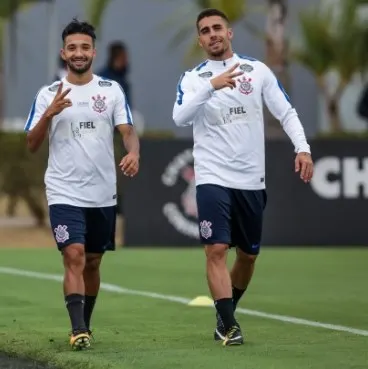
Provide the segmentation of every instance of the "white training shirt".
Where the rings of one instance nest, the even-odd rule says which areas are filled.
[[[233,54],[230,59],[222,61],[207,60],[195,68],[184,73],[181,77],[177,87],[177,98],[173,110],[173,118],[177,126],[193,126],[193,134],[194,144],[193,151],[196,185],[205,184],[215,184],[235,189],[254,190],[265,188],[265,147],[263,109],[263,101],[272,114],[280,121],[282,126],[294,145],[296,152],[310,152],[310,148],[307,142],[302,125],[295,110],[291,105],[288,97],[283,88],[269,68],[263,63],[254,59]],[[236,89],[227,88],[215,91],[209,80],[223,73],[237,63],[241,63],[237,70],[245,73],[236,79]]]
[[[114,156],[113,139],[114,128],[118,125],[125,124],[133,124],[130,109],[127,103],[124,92],[118,83],[93,75],[93,79],[88,84],[82,85],[72,85],[63,77],[63,91],[70,87],[71,90],[67,96],[72,102],[72,106],[65,109],[53,118],[49,130],[49,153],[48,164],[45,176],[46,194],[49,205],[56,204],[65,204],[82,207],[103,207],[116,205],[117,201],[116,186],[116,172]],[[31,108],[24,131],[30,131],[36,126],[44,112],[54,99],[60,83],[59,81],[41,88],[36,97]]]

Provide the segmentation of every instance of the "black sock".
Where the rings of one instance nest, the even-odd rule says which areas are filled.
[[[65,296],[65,300],[66,306],[68,310],[72,326],[73,333],[77,331],[80,332],[85,332],[87,329],[84,320],[84,296],[80,294],[72,294]]]
[[[238,303],[245,291],[245,289],[243,290],[237,288],[233,286],[232,289],[233,299],[233,308],[235,312]]]
[[[90,296],[86,295],[85,298],[84,315],[84,319],[87,329],[90,329],[90,323],[93,310],[95,305],[96,299],[98,297],[94,296]]]
[[[217,311],[220,316],[223,323],[226,331],[232,327],[236,325],[236,321],[234,315],[232,298],[224,298],[215,301],[215,306]]]

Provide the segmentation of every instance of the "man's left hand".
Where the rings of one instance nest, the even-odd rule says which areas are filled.
[[[139,155],[135,153],[129,153],[125,156],[124,156],[119,165],[119,166],[124,174],[125,175],[131,177],[135,176],[138,172],[139,168]]]
[[[312,158],[310,154],[305,152],[300,152],[302,153],[298,153],[295,159],[295,172],[300,172],[300,178],[306,183],[310,182],[312,178],[313,174],[313,163]]]

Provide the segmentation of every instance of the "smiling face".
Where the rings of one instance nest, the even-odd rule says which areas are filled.
[[[205,51],[209,58],[216,59],[226,59],[231,57],[232,51],[231,45],[231,41],[233,37],[233,33],[226,20],[219,16],[210,16],[202,18],[198,23],[199,44]]]
[[[96,54],[94,43],[92,37],[86,34],[81,34],[77,33],[69,35],[65,38],[63,50],[62,48],[61,52],[61,56],[66,62],[71,72],[78,74],[83,74],[90,70],[93,60]]]

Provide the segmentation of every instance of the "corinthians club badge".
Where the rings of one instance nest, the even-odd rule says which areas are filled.
[[[98,94],[95,98],[93,95],[92,100],[94,101],[93,108],[96,112],[100,113],[104,112],[107,108],[105,100],[106,100],[106,97],[102,97]]]
[[[252,79],[250,78],[243,77],[242,79],[238,79],[239,87],[239,91],[244,94],[247,95],[248,95],[253,92],[253,87],[251,84]]]

